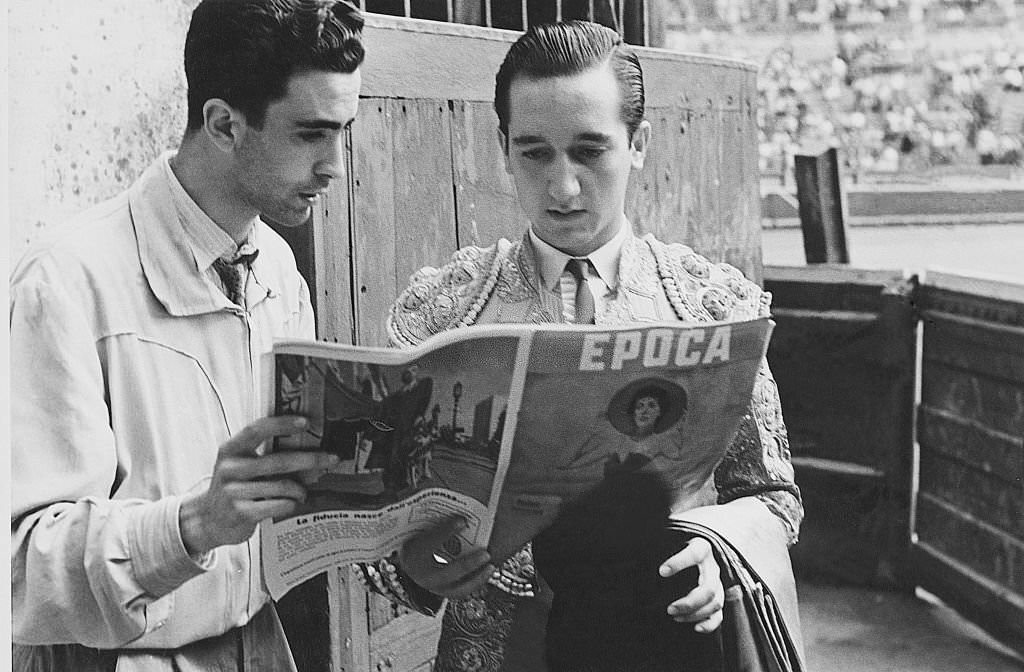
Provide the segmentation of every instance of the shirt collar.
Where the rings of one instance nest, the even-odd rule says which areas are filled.
[[[154,295],[171,315],[179,316],[203,314],[233,307],[207,271],[215,259],[225,252],[234,253],[234,241],[214,223],[185,192],[169,167],[169,159],[175,155],[169,151],[157,159],[129,189],[127,195],[131,222],[137,237],[140,261],[147,281]],[[258,277],[263,260],[258,258],[251,268]],[[262,228],[262,223],[258,219],[254,229]],[[274,292],[266,287],[268,296]]]
[[[205,271],[219,258],[232,259],[243,246],[256,247],[256,226],[251,227],[249,235],[242,245],[236,245],[233,239],[207,215],[184,189],[170,165],[170,159],[175,155],[169,151],[161,157],[160,164],[169,187],[172,200],[187,239],[192,249],[198,268]]]
[[[622,224],[616,235],[606,243],[586,256],[591,263],[597,274],[609,289],[616,289],[618,282],[618,271],[622,250],[632,231],[629,221],[623,216]],[[541,279],[545,287],[555,291],[568,260],[574,257],[559,250],[539,238],[531,227],[528,232],[529,239],[534,250]]]

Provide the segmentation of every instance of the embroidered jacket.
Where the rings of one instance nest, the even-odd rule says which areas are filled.
[[[411,347],[444,330],[486,323],[561,323],[561,298],[541,283],[532,248],[527,236],[515,243],[503,239],[490,248],[466,247],[457,251],[443,268],[427,267],[416,272],[391,309],[387,327],[392,346]],[[755,319],[769,315],[770,296],[728,264],[711,262],[682,244],[664,244],[649,235],[642,238],[631,237],[623,246],[619,267],[619,282],[594,320],[598,324],[677,320],[690,323]],[[714,476],[720,504],[748,496],[757,497],[783,524],[789,544],[795,542],[803,512],[793,473],[777,389],[767,365],[763,361],[749,410]],[[530,594],[535,575],[529,545],[504,563],[492,578],[487,590],[467,599],[451,601],[447,609],[435,670],[497,670],[500,666],[517,599]],[[435,596],[425,599],[422,590],[390,590],[386,581],[369,581],[370,588],[421,612],[436,613],[442,601]]]

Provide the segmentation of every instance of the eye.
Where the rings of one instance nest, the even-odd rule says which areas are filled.
[[[578,161],[593,161],[602,158],[608,148],[601,146],[588,146],[586,147],[577,147],[573,152]]]
[[[305,142],[310,143],[318,142],[326,137],[325,131],[319,130],[312,131],[303,131],[298,134],[299,139]]]
[[[535,147],[524,150],[521,154],[523,157],[529,160],[544,160],[550,158],[551,154],[551,150],[546,147]]]

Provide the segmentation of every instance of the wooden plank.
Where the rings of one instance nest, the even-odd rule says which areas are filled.
[[[649,108],[647,117],[652,126],[652,144],[643,171],[633,177],[627,197],[627,214],[634,223],[637,234],[652,233],[664,242],[677,242],[696,247],[696,231],[701,221],[701,217],[693,212],[697,205],[691,167],[694,158],[690,150],[692,129],[690,122],[692,114],[690,110],[678,107]]]
[[[436,265],[456,250],[456,228],[455,205],[452,183],[452,153],[450,112],[446,101],[393,101],[392,126],[392,146],[396,149],[393,161],[395,224],[395,285],[399,291],[407,285],[411,274],[426,265]]]
[[[941,363],[927,360],[922,363],[921,398],[924,405],[952,414],[1005,434],[1024,435],[1024,386],[992,378],[985,375],[966,370],[951,368]]]
[[[1007,483],[936,452],[926,450],[926,446],[922,446],[919,493],[928,494],[1006,533],[1024,539],[1024,485]]]
[[[947,412],[925,406],[919,407],[917,429],[919,443],[924,446],[926,452],[935,452],[973,467],[985,473],[1012,483],[1024,483],[1024,436],[1005,434]]]
[[[924,327],[923,356],[925,360],[1018,384],[1024,387],[1024,327],[1013,327],[950,314],[927,311],[922,317]]]
[[[687,210],[687,244],[713,261],[723,261],[724,253],[719,227],[720,218],[717,187],[720,177],[719,153],[720,115],[710,106],[693,109],[688,117],[688,131],[678,139],[676,156],[685,155],[689,160],[681,167],[684,193],[692,199]]]
[[[660,139],[655,138],[654,143],[657,147],[654,164],[654,189],[647,206],[653,214],[645,229],[666,242],[677,242],[696,248],[697,228],[703,217],[695,211],[698,206],[695,190],[696,185],[691,178],[693,174],[692,165],[695,159],[691,152],[693,128],[691,123],[692,111],[687,108],[663,108],[657,120]]]
[[[391,130],[396,102],[390,99],[365,99],[360,102],[358,116],[352,128],[353,148],[353,249],[356,342],[362,345],[384,345],[387,341],[384,329],[385,317],[398,292],[395,280],[396,252],[394,149]]]
[[[1004,643],[1024,655],[1024,597],[980,575],[964,564],[925,543],[919,543],[914,546],[913,559],[921,586],[954,606],[957,610],[988,631]]]
[[[988,282],[979,279],[975,282],[965,279],[952,280],[955,276],[928,273],[922,283],[919,295],[920,308],[924,311],[955,314],[989,322],[1024,327],[1024,300],[1019,300],[1019,294],[1024,293],[1024,289],[1010,283]],[[938,279],[943,280],[947,286],[933,284]]]
[[[867,269],[835,264],[821,264],[813,266],[778,266],[770,265],[765,267],[765,277],[775,282],[809,283],[813,284],[882,287],[907,279],[906,273],[901,271]]]
[[[475,245],[487,247],[503,237],[515,240],[527,229],[528,222],[518,205],[514,185],[505,168],[505,160],[498,137],[497,118],[490,103],[453,100],[451,125],[454,186],[457,218],[458,246]]]
[[[349,566],[335,568],[328,572],[328,586],[330,597],[330,624],[332,655],[332,666],[329,672],[359,672],[369,669],[369,635],[367,627],[366,608],[367,593],[354,575],[354,570]],[[308,672],[301,668],[299,672]]]
[[[1024,305],[1024,275],[1020,277],[1020,282],[1014,283],[1009,283],[1004,280],[991,279],[978,275],[965,276],[957,274],[929,270],[925,279],[927,286],[937,291],[945,291],[973,297],[983,297],[994,300],[1020,305]]]
[[[370,633],[370,665],[368,669],[389,672],[393,670],[413,670],[430,661],[436,655],[437,643],[440,633],[441,617],[430,617],[419,614],[410,614]]]
[[[925,494],[918,501],[916,530],[919,540],[969,566],[972,570],[1018,594],[1024,595],[1024,541],[975,518],[931,495]]]
[[[748,123],[750,118],[741,111],[725,110],[721,113],[721,133],[719,201],[720,221],[724,259],[744,272],[747,277],[759,282],[762,276],[761,267],[761,249],[759,177],[756,151],[757,145],[756,125]]]
[[[667,233],[672,232],[678,236],[681,222],[675,207],[677,200],[673,197],[670,174],[675,165],[674,139],[671,134],[671,118],[676,112],[670,108],[648,108],[645,117],[652,129],[644,166],[642,170],[631,174],[625,202],[625,212],[638,235],[652,233],[662,241],[675,242]]]
[[[519,33],[472,26],[376,16],[367,16],[363,38],[368,46],[366,58],[362,68],[362,95],[369,97],[392,97],[413,99],[472,100],[487,102],[493,101],[494,76],[508,48]]]
[[[349,344],[353,343],[355,318],[351,282],[352,247],[350,221],[350,191],[352,176],[350,170],[344,181],[335,181],[314,212],[312,236],[314,251],[312,257],[315,277],[317,336],[322,340]]]
[[[521,32],[401,18],[368,15],[363,36],[369,48],[362,72],[363,96],[460,100],[490,103],[493,99],[494,76],[508,48]],[[747,61],[711,56],[636,47],[644,71],[648,107],[676,106],[739,110],[756,103],[756,90],[748,84],[756,78],[758,65]]]
[[[836,148],[831,147],[818,154],[798,154],[795,158],[795,170],[800,218],[807,264],[822,263],[849,263],[850,257],[847,246],[845,211],[839,174],[838,156]]]

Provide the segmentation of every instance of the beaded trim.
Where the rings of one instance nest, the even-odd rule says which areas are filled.
[[[473,247],[463,248],[454,253],[449,263],[440,269],[428,267],[413,274],[409,285],[391,306],[386,328],[391,345],[403,348],[413,347],[429,336],[447,330],[474,324],[494,290],[499,278],[500,271],[512,245],[502,238],[494,247],[486,249]],[[466,268],[467,263],[487,271],[482,283]],[[444,290],[455,287],[476,284],[464,296]],[[445,317],[444,321],[432,321],[427,318],[435,315]],[[416,329],[416,322],[423,322],[422,329]],[[470,297],[472,301],[463,306]]]
[[[498,567],[488,580],[489,584],[511,595],[519,597],[535,597],[537,589],[535,580],[536,576],[532,553],[532,544],[528,542],[525,546],[517,551]]]
[[[752,282],[746,279],[738,269],[726,263],[715,264],[681,244],[665,245],[648,235],[643,238],[654,255],[657,266],[657,271],[667,298],[681,320],[714,321],[752,319],[769,315],[771,295]],[[680,283],[692,278],[693,291],[685,291]]]

